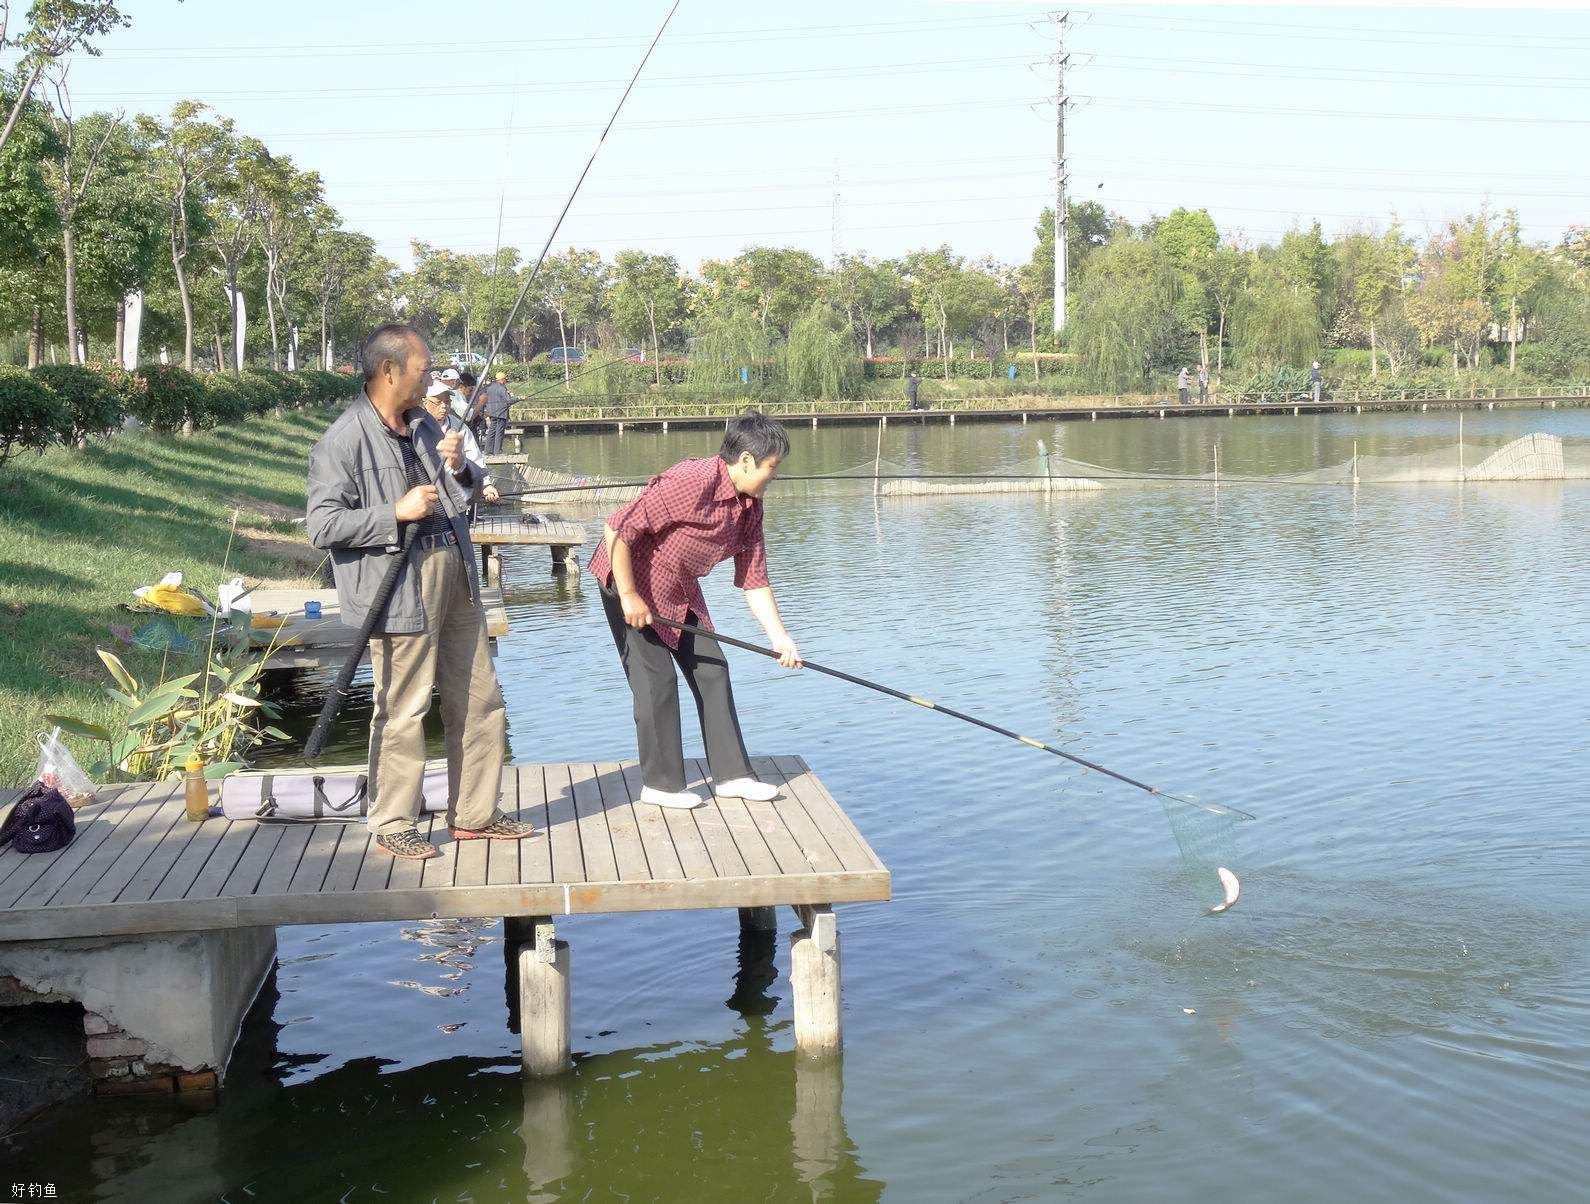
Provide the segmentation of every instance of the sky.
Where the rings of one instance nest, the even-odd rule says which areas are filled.
[[[1209,208],[1223,236],[1261,243],[1317,218],[1328,235],[1391,221],[1420,236],[1482,206],[1518,209],[1528,239],[1556,242],[1568,225],[1590,222],[1590,10],[1463,7],[1100,6],[1068,9],[1008,3],[805,3],[800,6],[683,0],[553,245],[672,252],[687,268],[761,244],[890,256],[947,242],[959,254],[1020,262],[1032,252],[1036,217],[1055,195],[1057,12],[1067,11],[1065,140],[1071,194],[1140,221],[1180,206]],[[407,267],[410,239],[485,254],[499,244],[538,251],[619,94],[667,11],[669,0],[603,0],[578,6],[486,0],[232,3],[219,0],[126,0],[134,24],[103,39],[101,57],[76,56],[69,73],[76,108],[164,113],[181,97],[202,99],[303,169],[317,170],[347,225],[373,236],[383,252]]]

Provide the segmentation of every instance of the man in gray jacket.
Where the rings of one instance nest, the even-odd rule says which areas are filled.
[[[503,816],[497,806],[506,747],[504,702],[489,652],[477,572],[465,514],[482,481],[463,455],[459,432],[445,433],[420,407],[430,380],[429,348],[414,328],[393,324],[378,328],[363,345],[364,391],[322,436],[309,455],[307,530],[314,546],[330,551],[344,623],[361,625],[393,557],[401,554],[404,524],[416,524],[416,543],[370,645],[374,701],[368,765],[369,822],[379,848],[396,857],[421,860],[441,853],[418,833],[425,754],[423,723],[434,687],[440,694],[448,763],[447,822],[453,839],[519,839],[532,835],[532,826]]]

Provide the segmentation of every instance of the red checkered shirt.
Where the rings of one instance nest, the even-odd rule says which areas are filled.
[[[653,614],[682,623],[692,610],[699,625],[713,629],[698,580],[731,555],[735,560],[735,586],[748,590],[770,586],[766,570],[762,500],[737,493],[722,458],[686,459],[650,480],[638,499],[615,512],[607,522],[629,548],[636,589]],[[611,565],[605,541],[600,543],[587,568],[604,588],[610,585]],[[658,636],[672,648],[678,648],[679,631],[658,627]]]

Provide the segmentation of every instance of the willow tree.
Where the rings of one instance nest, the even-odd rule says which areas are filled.
[[[1231,328],[1233,349],[1243,367],[1279,368],[1304,366],[1318,354],[1321,341],[1320,305],[1312,279],[1298,274],[1280,253],[1272,253],[1255,262],[1249,286],[1239,294],[1232,308]]]
[[[1091,257],[1073,300],[1072,348],[1082,356],[1085,377],[1095,388],[1120,391],[1134,383],[1145,384],[1154,368],[1167,366],[1185,351],[1185,333],[1182,327],[1182,277],[1161,248],[1123,232]]]
[[[818,302],[792,324],[781,358],[785,376],[792,391],[798,396],[826,400],[836,400],[857,395],[863,376],[860,352],[852,327],[843,312],[828,302]]]
[[[750,369],[755,365],[760,379],[762,368],[770,353],[768,331],[758,313],[742,306],[721,303],[708,308],[697,321],[695,337],[691,340],[688,375],[692,385],[718,387],[735,384],[749,377]]]

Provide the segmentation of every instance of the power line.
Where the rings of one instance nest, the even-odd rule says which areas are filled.
[[[1346,31],[1344,26],[1311,26],[1227,20],[1167,14],[1150,18],[1112,11],[1109,16],[1090,20],[1089,25],[1139,33],[1147,31],[1176,33],[1181,36],[1239,37],[1277,39],[1290,36],[1313,42],[1327,41],[1394,46],[1412,45],[1427,48],[1435,42],[1442,49],[1470,48],[1494,51],[1498,49],[1582,52],[1584,47],[1572,44],[1586,39],[1572,35],[1547,41],[1537,39],[1500,46],[1489,33],[1483,40],[1444,40],[1470,36],[1434,30],[1399,31],[1409,36],[1384,36],[1384,32],[1371,29],[1357,33]],[[1217,23],[1221,28],[1206,28]],[[1200,21],[1207,27],[1197,28]]]
[[[930,104],[799,111],[758,114],[699,116],[626,123],[626,130],[644,130],[775,124],[786,122],[847,119],[859,116],[882,117],[924,113],[960,112],[1004,108],[1030,108],[1035,100],[1029,97],[1012,97]],[[258,136],[265,141],[314,140],[407,141],[433,138],[494,137],[503,133],[506,127],[451,127],[401,130],[343,130],[288,133],[278,132]],[[567,125],[517,126],[519,133],[566,134],[584,133],[595,127],[587,122]]]
[[[1402,87],[1413,86],[1457,87],[1472,91],[1478,88],[1530,89],[1544,91],[1569,91],[1590,89],[1582,77],[1539,77],[1533,78],[1476,76],[1464,73],[1462,78],[1453,78],[1452,73],[1410,72],[1394,75],[1371,69],[1321,66],[1314,64],[1264,63],[1239,60],[1215,60],[1199,57],[1190,64],[1187,59],[1093,53],[1088,56],[1117,71],[1148,72],[1165,75],[1200,75],[1231,79],[1255,78],[1377,84]],[[1162,66],[1140,66],[1122,65],[1128,61]]]
[[[1262,106],[1183,100],[1152,102],[1131,98],[1091,95],[1088,100],[1105,108],[1136,110],[1191,110],[1213,112],[1286,116],[1389,120],[1435,121],[1457,123],[1536,124],[1545,125],[1590,125],[1590,118],[1563,118],[1516,116],[1476,113],[1442,113],[1293,108],[1269,105]]]
[[[104,58],[169,59],[188,61],[246,59],[267,59],[420,56],[431,58],[452,55],[512,54],[519,55],[541,51],[566,52],[632,48],[647,39],[621,36],[495,40],[486,46],[441,44],[417,47],[412,43],[364,43],[354,46],[278,49],[255,45],[134,47],[103,51]],[[986,16],[886,22],[774,27],[678,34],[670,42],[709,46],[812,39],[841,34],[847,39],[862,37],[899,37],[914,33],[944,33],[966,28],[998,29],[1028,26],[1028,14],[1006,20],[991,19]]]
[[[637,91],[667,87],[712,88],[786,82],[814,82],[855,78],[864,79],[981,70],[1033,62],[1030,55],[927,61],[903,64],[897,62],[771,71],[658,77]],[[385,85],[376,87],[281,88],[254,88],[228,92],[205,90],[209,100],[293,100],[413,98],[415,87]],[[425,84],[425,97],[461,97],[544,92],[563,94],[586,91],[601,92],[625,81],[621,80],[582,80],[535,83],[519,81],[477,84]],[[79,99],[99,101],[120,100],[173,100],[188,97],[192,90],[178,91],[120,91],[79,93]]]
[[[846,202],[857,207],[899,206],[996,202],[1022,198],[1012,197],[1007,189],[1000,194],[956,197],[929,196]],[[713,206],[710,214],[779,212],[797,210],[832,210],[834,201],[832,196],[829,200],[790,204],[759,206]],[[704,211],[699,207],[665,210],[647,207],[639,210],[581,211],[580,218],[675,216],[699,216]],[[473,223],[497,220],[494,214],[471,217],[447,215],[450,222]],[[532,213],[508,213],[508,219],[515,221],[544,221],[547,215]],[[406,216],[366,218],[371,222],[398,222],[413,220]],[[1040,205],[1050,198],[1040,193],[1033,202]]]

